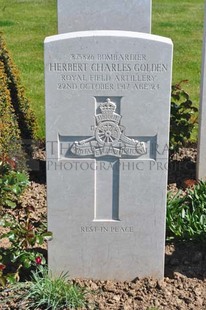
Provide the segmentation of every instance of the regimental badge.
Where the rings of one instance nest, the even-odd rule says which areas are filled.
[[[81,156],[90,155],[94,155],[94,157],[109,156],[121,157],[125,155],[134,157],[138,157],[146,153],[146,147],[145,142],[141,142],[137,140],[130,138],[125,135],[125,127],[120,124],[122,116],[116,113],[116,104],[108,98],[105,102],[100,104],[99,108],[100,108],[101,113],[96,115],[95,118],[94,135],[87,139],[79,141],[74,142],[71,148],[71,152],[76,155]]]

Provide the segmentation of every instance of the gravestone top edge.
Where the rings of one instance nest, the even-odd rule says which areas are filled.
[[[48,43],[62,40],[86,37],[119,37],[136,38],[155,41],[174,45],[173,44],[172,40],[169,38],[156,35],[138,32],[129,31],[109,30],[94,30],[90,31],[83,31],[67,33],[50,36],[45,38],[44,43]]]
[[[144,33],[151,33],[152,7],[152,0],[107,0],[105,6],[105,1],[97,0],[76,0],[74,3],[70,0],[57,0],[58,33],[66,33],[75,31],[94,30],[119,30],[140,31]]]

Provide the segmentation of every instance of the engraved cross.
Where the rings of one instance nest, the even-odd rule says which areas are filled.
[[[147,154],[146,141],[151,141],[153,137],[144,137],[141,139],[134,137],[130,137],[126,136],[126,128],[121,123],[122,116],[120,114],[120,109],[121,97],[113,97],[116,103],[111,100],[111,98],[100,98],[96,97],[96,107],[95,123],[93,127],[94,134],[90,137],[75,137],[75,140],[70,136],[59,135],[59,143],[70,142],[70,145],[63,157],[68,159],[77,158],[94,158],[96,163],[95,176],[94,178],[95,182],[94,186],[95,190],[94,199],[94,221],[119,221],[119,186],[120,164],[120,159],[136,159],[143,155]],[[116,113],[117,103],[119,103],[119,113]],[[60,159],[63,154],[59,154]]]

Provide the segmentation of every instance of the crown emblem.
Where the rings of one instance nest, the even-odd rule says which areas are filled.
[[[102,113],[109,113],[107,112],[113,113],[116,109],[116,104],[113,102],[108,98],[107,97],[106,102],[100,104],[100,109]]]
[[[121,116],[119,114],[115,113],[116,108],[116,104],[109,99],[111,98],[107,98],[106,101],[106,102],[100,104],[99,109],[100,107],[101,114],[96,115],[96,120],[97,124],[98,124],[104,121],[111,121],[118,124],[120,122]]]

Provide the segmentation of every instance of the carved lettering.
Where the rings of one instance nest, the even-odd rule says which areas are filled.
[[[141,61],[146,60],[146,55],[144,54],[98,54],[97,57],[98,60],[109,61]]]
[[[81,226],[80,228],[80,232],[85,233],[133,233],[134,231],[134,230],[133,226],[112,226],[108,227],[102,226]]]
[[[158,90],[160,88],[159,84],[154,84],[142,83],[138,83],[140,84],[135,84],[134,87],[134,89],[139,90]]]
[[[70,62],[61,63],[59,62],[49,63],[49,71],[57,73],[57,84],[57,90],[66,91],[86,91],[92,90],[96,91],[103,90],[109,90],[122,91],[126,90],[137,91],[158,91],[161,87],[158,82],[159,76],[168,70],[168,65],[163,63],[149,63],[149,60],[145,54],[138,53],[134,54],[122,54],[117,53],[113,54],[99,54],[95,55],[89,54],[73,54],[69,55]],[[58,73],[63,73],[59,76]]]
[[[62,75],[61,77],[62,81],[66,81],[65,82],[69,81],[78,82],[85,81],[87,80],[85,75],[81,75],[77,74],[79,75]]]
[[[163,72],[167,71],[167,65],[163,64],[146,64],[138,63],[134,65],[134,71],[143,72]]]
[[[91,66],[91,70],[97,72],[128,72],[132,70],[131,64],[123,63],[114,64],[116,63],[109,64],[101,63],[93,63]]]
[[[70,59],[74,61],[93,61],[95,58],[95,56],[91,54],[71,54]]]
[[[83,72],[87,71],[88,64],[84,63],[50,63],[49,66],[49,71],[58,72]]]
[[[115,78],[117,81],[122,82],[154,82],[154,81],[156,77],[157,76],[151,75],[116,75]]]
[[[114,89],[114,85],[111,83],[98,83],[100,84],[94,83],[96,84],[90,83],[84,83],[86,84],[81,83],[79,86],[79,89],[82,90],[112,90]]]

